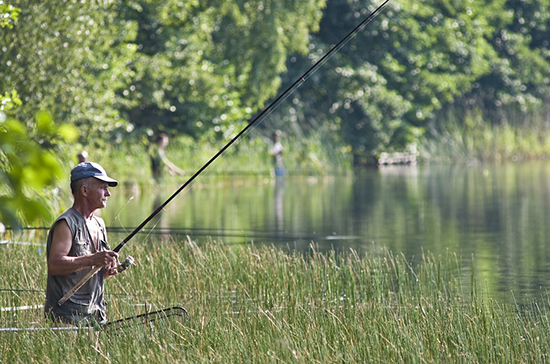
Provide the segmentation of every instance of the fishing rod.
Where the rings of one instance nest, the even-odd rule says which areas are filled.
[[[108,322],[100,326],[94,325],[51,327],[8,327],[0,328],[0,332],[19,332],[42,331],[71,331],[88,330],[93,329],[97,331],[105,331],[123,329],[133,324],[148,324],[158,320],[176,316],[185,319],[189,319],[189,313],[185,308],[178,306],[174,306],[156,311],[150,312],[113,321]]]
[[[321,58],[316,62],[303,74],[299,77],[282,93],[259,114],[254,118],[235,136],[196,172],[163,203],[125,238],[113,251],[118,253],[125,245],[132,238],[184,189],[197,177],[205,170],[221,155],[243,135],[247,132],[259,121],[263,120],[270,115],[277,106],[289,96],[315,72],[361,30],[376,16],[383,10],[390,0],[386,0],[367,16],[352,30],[334,46]],[[60,306],[64,303],[81,287],[94,275],[103,267],[95,267],[63,297],[57,302]]]

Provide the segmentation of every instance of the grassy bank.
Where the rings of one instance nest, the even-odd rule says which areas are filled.
[[[310,174],[337,173],[350,170],[351,164],[350,153],[339,146],[328,143],[326,134],[320,132],[311,135],[306,139],[284,134],[280,138],[284,149],[283,156],[285,167],[291,174]],[[91,161],[95,161],[103,165],[106,170],[122,181],[133,183],[153,183],[148,151],[150,147],[147,140],[142,138],[137,140],[130,140],[104,145],[86,146]],[[211,164],[204,174],[253,174],[270,176],[273,166],[272,158],[269,152],[272,143],[269,138],[256,134],[246,135],[231,146]],[[166,182],[183,181],[190,177],[221,150],[230,141],[195,141],[190,137],[183,135],[171,139],[166,151],[167,158],[177,166],[186,172],[185,176],[175,176],[165,173],[164,178]]]
[[[313,248],[307,256],[268,247],[227,246],[212,242],[200,246],[191,241],[129,246],[126,252],[136,258],[138,266],[106,283],[110,319],[116,319],[170,306],[185,306],[191,315],[189,319],[168,318],[151,325],[135,325],[119,331],[95,333],[91,331],[65,332],[49,330],[33,332],[0,332],[0,349],[4,362],[17,363],[97,362],[111,363],[150,362],[160,363],[190,362],[288,362],[311,363],[341,362],[420,363],[459,362],[466,363],[511,362],[519,363],[544,362],[550,350],[550,327],[546,307],[519,314],[514,307],[502,306],[480,293],[471,273],[462,269],[453,255],[442,257],[425,256],[413,266],[400,255],[360,256],[352,252],[348,254],[320,253]],[[10,246],[0,248],[0,287],[13,289],[1,291],[1,307],[41,304],[44,298],[45,269],[44,252],[35,246]],[[40,309],[0,313],[1,326],[20,326],[49,327],[39,317]]]
[[[473,161],[508,161],[550,158],[550,111],[544,110],[529,114],[521,113],[514,109],[500,111],[493,122],[486,120],[489,111],[458,106],[443,111],[425,127],[424,133],[409,141],[416,146],[419,153],[419,160],[427,162],[461,163]],[[281,142],[284,148],[284,161],[286,169],[293,174],[320,174],[349,172],[353,165],[351,148],[343,144],[336,132],[322,128],[311,132],[306,135],[289,127],[286,131],[282,129]],[[80,145],[71,150],[70,161],[66,166],[67,175],[76,161],[76,154],[83,149],[87,150],[90,160],[98,162],[121,181],[132,183],[153,183],[149,152],[153,149],[151,137],[137,133],[112,140],[90,139],[88,145]],[[204,173],[221,175],[244,174],[270,175],[273,165],[269,151],[271,147],[270,132],[255,130],[249,134],[244,135],[221,155]],[[166,151],[167,158],[180,168],[186,171],[186,176],[172,176],[165,172],[165,182],[181,182],[195,173],[227,144],[229,140],[194,139],[186,135],[178,135],[171,138]],[[381,144],[378,150],[371,151],[374,155],[393,150],[394,146]]]
[[[506,121],[496,124],[484,122],[481,114],[468,113],[464,115],[450,114],[441,118],[429,126],[424,134],[414,141],[420,154],[418,158],[421,162],[453,163],[528,160],[550,158],[550,131],[546,121],[540,117],[518,122]],[[349,172],[353,164],[350,149],[331,139],[330,134],[319,134],[303,138],[289,136],[283,137],[285,168],[292,174],[329,174]],[[133,183],[153,183],[147,146],[145,141],[136,142],[126,141],[119,144],[114,144],[101,147],[87,147],[91,160],[99,162],[112,174],[122,181]],[[211,165],[201,176],[208,174],[215,175],[252,174],[270,176],[272,169],[272,160],[269,154],[270,140],[255,136],[248,136],[232,146]],[[226,144],[222,142],[197,142],[186,136],[180,136],[171,141],[166,151],[167,157],[176,165],[186,171],[186,176],[172,176],[165,172],[165,182],[179,182],[187,180],[218,152]]]

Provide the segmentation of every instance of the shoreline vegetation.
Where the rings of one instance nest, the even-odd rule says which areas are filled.
[[[0,332],[0,348],[4,361],[12,363],[98,362],[108,363],[153,362],[157,363],[270,362],[323,363],[330,362],[430,363],[449,362],[474,363],[499,362],[531,363],[547,361],[550,343],[550,323],[548,319],[548,302],[523,307],[503,305],[485,295],[473,271],[463,266],[457,256],[450,252],[441,257],[427,253],[413,261],[390,252],[362,256],[350,249],[347,253],[320,252],[314,244],[304,253],[261,245],[228,245],[214,241],[200,242],[185,240],[132,245],[123,253],[135,256],[138,265],[107,283],[108,310],[111,321],[172,306],[183,306],[189,311],[190,319],[168,318],[149,325],[136,324],[117,331],[96,332],[90,329],[76,332],[47,330],[26,332]],[[34,246],[1,246],[1,307],[42,305],[45,277],[45,252]],[[2,327],[50,327],[41,317],[41,310],[0,311]]]
[[[542,114],[537,117],[528,118],[521,122],[506,121],[496,125],[482,121],[482,114],[470,114],[463,116],[447,114],[441,121],[430,126],[427,131],[405,150],[391,150],[387,152],[403,152],[415,156],[415,163],[478,163],[511,162],[534,160],[544,160],[550,158],[550,126]],[[344,145],[327,144],[321,135],[313,134],[306,138],[291,136],[283,137],[285,167],[290,174],[307,174],[316,175],[350,173],[354,168],[351,150]],[[90,160],[100,163],[120,180],[129,183],[153,183],[147,146],[141,143],[123,141],[117,144],[105,144],[94,148],[84,147],[90,154]],[[253,136],[243,138],[215,161],[207,170],[205,174],[217,175],[254,174],[270,177],[271,163],[269,152],[269,144],[266,137]],[[171,161],[186,172],[184,176],[172,176],[166,173],[165,180],[169,182],[185,181],[222,148],[224,143],[213,144],[203,141],[195,141],[190,136],[174,136],[166,152]],[[373,155],[370,163],[362,167],[377,166],[381,155]],[[72,165],[66,167],[68,173]]]
[[[488,122],[483,115],[489,111],[473,110],[448,110],[440,115],[436,122],[431,123],[419,142],[422,153],[422,158],[427,161],[451,163],[464,162],[501,162],[543,159],[548,159],[550,155],[550,109],[546,107],[536,112],[528,114],[523,114],[508,108],[507,112],[500,110],[506,115],[493,122]]]

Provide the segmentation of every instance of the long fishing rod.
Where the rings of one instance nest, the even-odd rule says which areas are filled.
[[[281,94],[271,103],[221,149],[197,171],[162,204],[126,237],[113,251],[118,253],[130,239],[134,236],[199,175],[205,170],[236,141],[250,129],[259,121],[265,119],[275,108],[302,84],[319,68],[370,22],[376,16],[380,13],[390,0],[386,0],[366,17],[352,30],[334,46],[320,59],[315,63],[301,76],[295,81]],[[94,275],[103,267],[95,267],[74,287],[57,303],[61,305],[65,302]]]

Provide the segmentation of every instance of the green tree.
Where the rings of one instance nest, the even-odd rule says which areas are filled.
[[[4,223],[15,228],[20,226],[21,221],[28,223],[50,217],[49,205],[44,199],[44,188],[54,186],[63,175],[63,167],[55,153],[56,143],[61,142],[65,143],[74,141],[78,135],[76,130],[70,125],[55,126],[51,114],[44,112],[38,112],[30,123],[21,123],[11,116],[23,104],[16,90],[0,94],[0,226],[2,231]],[[13,28],[11,20],[16,21],[19,9],[0,3],[0,27]]]
[[[324,0],[292,1],[269,1],[259,0],[247,1],[219,0],[183,2],[172,0],[160,3],[139,0],[128,12],[128,18],[139,23],[137,40],[138,56],[134,65],[137,76],[134,95],[138,100],[137,105],[128,110],[130,121],[139,128],[184,132],[197,138],[203,136],[213,139],[227,137],[240,128],[280,87],[280,75],[286,71],[285,61],[289,52],[306,52],[309,33],[317,29]]]
[[[51,218],[50,204],[46,200],[47,193],[44,188],[55,186],[64,175],[64,167],[55,152],[60,150],[51,141],[67,143],[75,140],[78,134],[72,126],[66,124],[58,126],[54,124],[51,114],[44,112],[38,112],[35,117],[32,131],[27,126],[13,118],[0,114],[0,221],[14,228],[19,227],[21,222],[30,223]]]
[[[548,26],[549,0],[542,0],[533,2],[496,0],[490,1],[427,1],[411,4],[395,0],[358,35],[295,93],[293,104],[281,109],[279,120],[296,124],[294,129],[306,133],[319,129],[332,130],[353,152],[356,164],[367,162],[381,151],[403,148],[424,132],[427,126],[437,127],[442,115],[481,106],[487,121],[502,122],[511,108],[527,113],[543,106],[549,91],[550,55]],[[346,0],[332,0],[328,3],[319,33],[312,38],[311,54],[307,57],[293,56],[289,60],[291,72],[285,79],[290,82],[335,44],[376,5],[368,1]]]
[[[18,26],[0,35],[2,50],[0,54],[0,90],[16,90],[24,102],[17,112],[17,118],[25,122],[32,121],[36,110],[49,110],[54,119],[75,125],[81,129],[84,135],[103,133],[128,126],[121,114],[118,109],[128,101],[123,91],[128,89],[134,74],[128,66],[132,59],[136,49],[129,41],[135,39],[136,27],[134,23],[119,18],[122,4],[114,1],[90,2],[57,1],[51,0],[40,1],[22,0],[17,3],[21,8]]]
[[[484,113],[484,119],[493,123],[501,123],[503,119],[516,123],[522,123],[521,117],[511,121],[506,115],[513,109],[525,114],[545,106],[549,98],[550,87],[550,0],[523,1],[519,0],[502,1],[501,10],[496,12],[489,20],[487,39],[498,56],[490,58],[490,72],[476,80],[475,88],[461,99],[460,106],[478,105]]]

